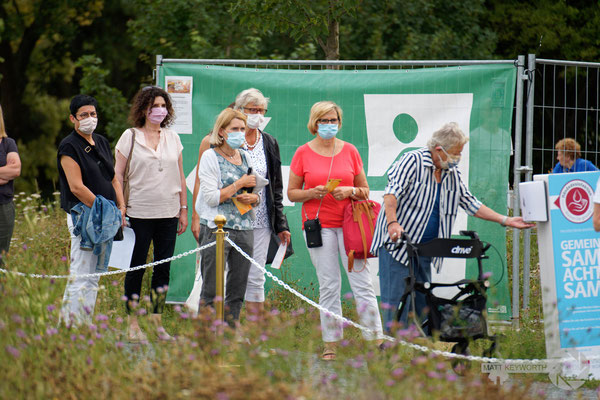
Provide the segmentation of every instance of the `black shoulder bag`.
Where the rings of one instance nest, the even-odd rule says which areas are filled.
[[[319,218],[318,218],[320,210],[324,197],[320,201],[319,207],[317,211],[315,219],[309,219],[305,209],[304,211],[307,219],[304,223],[304,227],[306,238],[307,243],[307,247],[312,248],[320,247],[324,244],[322,244],[321,226]],[[335,150],[335,141],[334,143],[333,150],[331,160],[330,167],[326,184],[329,180],[332,168]]]

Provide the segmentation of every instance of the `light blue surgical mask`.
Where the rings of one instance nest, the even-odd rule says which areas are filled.
[[[318,127],[318,133],[321,138],[326,139],[330,139],[334,138],[337,134],[338,132],[338,124],[319,124]]]
[[[461,155],[451,155],[447,153],[443,147],[440,147],[442,150],[447,156],[447,160],[443,161],[440,156],[440,163],[443,169],[448,169],[456,167],[459,163],[461,159]]]
[[[236,149],[240,148],[244,142],[245,137],[245,133],[240,131],[231,131],[233,132],[228,132],[228,136],[226,140],[227,143],[231,148]]]

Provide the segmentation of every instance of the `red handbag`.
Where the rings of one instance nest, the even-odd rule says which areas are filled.
[[[366,265],[366,259],[374,257],[369,251],[373,238],[377,217],[381,208],[380,204],[372,200],[352,201],[344,208],[343,233],[345,250],[348,257],[348,271],[352,272],[354,268],[354,259],[365,259],[365,267]]]

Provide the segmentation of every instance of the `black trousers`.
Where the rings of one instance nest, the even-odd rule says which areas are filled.
[[[133,218],[129,218],[131,226],[135,233],[135,243],[130,268],[145,264],[151,241],[154,246],[154,262],[173,256],[177,234],[178,218],[146,219]],[[151,296],[153,307],[153,313],[162,313],[166,297],[170,274],[170,261],[154,267],[151,283]],[[127,272],[125,279],[125,291],[127,312],[131,312],[130,300],[139,300],[145,268],[134,271]]]

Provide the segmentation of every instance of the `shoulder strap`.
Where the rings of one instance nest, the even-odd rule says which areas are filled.
[[[134,147],[135,143],[135,131],[131,127],[130,130],[132,134],[130,149],[123,177],[123,180],[129,180],[129,174],[130,164]]]

